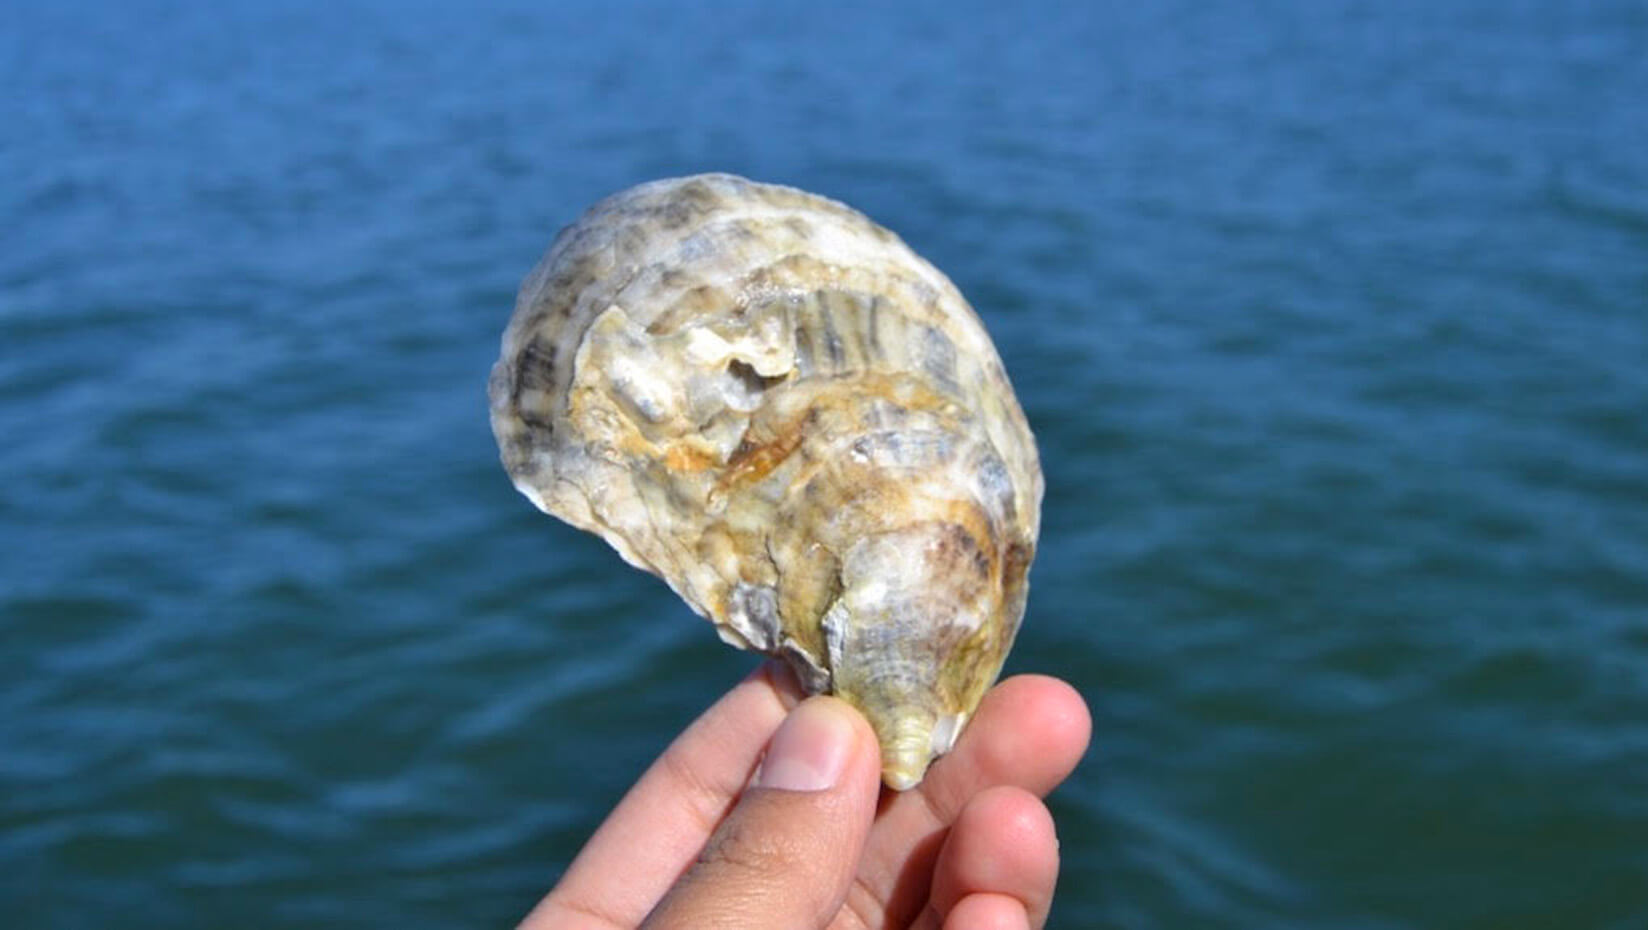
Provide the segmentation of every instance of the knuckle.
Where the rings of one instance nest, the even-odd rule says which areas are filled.
[[[735,818],[725,822],[712,836],[700,856],[700,862],[709,867],[742,872],[781,873],[801,864],[803,855],[792,838],[783,831],[763,829]]]

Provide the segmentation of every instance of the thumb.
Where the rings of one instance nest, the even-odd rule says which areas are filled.
[[[643,924],[647,928],[823,928],[840,909],[854,875],[875,810],[879,787],[879,748],[870,726],[859,713],[838,698],[814,696],[796,707],[774,734],[754,780],[710,838],[697,862],[684,874]]]

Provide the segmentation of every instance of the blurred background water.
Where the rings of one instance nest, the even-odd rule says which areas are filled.
[[[950,273],[990,325],[1039,438],[1048,476],[1046,523],[1026,625],[1008,670],[1053,673],[1078,684],[1096,712],[1096,748],[1053,801],[1066,859],[1054,924],[1067,927],[1648,928],[1648,8],[1639,2],[910,3],[314,2],[10,0],[0,32],[0,900],[7,927],[505,926],[525,912],[631,780],[682,725],[754,664],[601,545],[536,513],[504,480],[487,426],[483,387],[517,284],[559,228],[601,195],[652,177],[722,169],[817,190],[860,206]]]

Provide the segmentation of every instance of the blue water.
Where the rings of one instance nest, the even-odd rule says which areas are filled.
[[[1648,9],[1639,2],[1419,2],[792,4],[282,2],[11,0],[0,21],[0,914],[13,927],[503,927],[527,910],[638,771],[686,721],[750,667],[660,585],[515,496],[496,463],[483,388],[518,283],[560,227],[599,196],[648,178],[719,169],[818,190],[865,209],[950,273],[989,324],[1038,435],[1049,481],[1045,527],[1025,628],[1008,670],[1054,673],[1079,685],[1095,711],[1095,749],[1052,802],[1065,854],[1055,926],[1117,928],[1635,928],[1648,926]]]

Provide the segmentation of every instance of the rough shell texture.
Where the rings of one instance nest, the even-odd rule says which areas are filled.
[[[541,509],[603,538],[629,562],[660,576],[730,643],[787,659],[809,690],[835,692],[865,713],[882,743],[884,780],[897,789],[918,784],[933,756],[948,750],[1002,666],[1023,614],[1043,486],[1034,441],[995,350],[975,314],[949,280],[892,234],[845,205],[793,189],[722,174],[650,182],[609,197],[564,231],[523,285],[490,385],[492,422],[505,465],[516,486]]]

